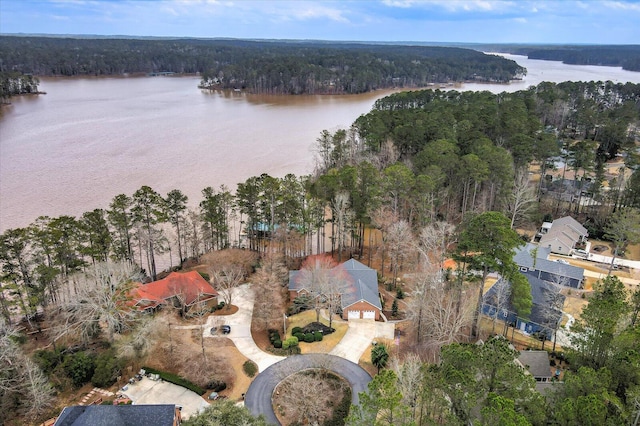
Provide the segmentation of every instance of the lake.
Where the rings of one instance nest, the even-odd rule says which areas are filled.
[[[80,215],[95,208],[107,208],[114,196],[121,193],[129,195],[145,184],[164,195],[172,189],[180,189],[189,197],[191,206],[197,206],[204,187],[226,185],[232,190],[249,177],[266,173],[280,177],[290,172],[298,175],[312,173],[314,161],[313,146],[321,131],[348,127],[359,116],[368,112],[376,100],[391,92],[335,96],[263,96],[229,92],[211,92],[198,89],[199,77],[148,77],[118,78],[42,78],[40,88],[46,95],[14,98],[11,105],[0,113],[0,232],[10,228],[27,226],[39,216]],[[588,80],[606,80],[640,83],[640,73],[628,72],[616,67],[576,66],[504,54],[528,69],[526,79],[508,85],[486,84],[466,84],[456,90],[517,91],[543,81]]]

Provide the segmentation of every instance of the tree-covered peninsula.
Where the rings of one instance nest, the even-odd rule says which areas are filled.
[[[515,62],[501,57],[463,48],[308,41],[262,41],[215,39],[116,39],[1,36],[0,41],[0,71],[15,71],[42,76],[120,75],[142,73],[200,73],[203,77],[202,84],[207,87],[225,89],[241,89],[256,93],[291,94],[360,93],[378,89],[423,87],[433,83],[445,83],[469,81],[496,82],[507,82],[523,75],[527,71]]]

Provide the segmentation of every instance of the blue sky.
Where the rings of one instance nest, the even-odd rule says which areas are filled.
[[[336,1],[292,0],[288,1],[222,0],[0,0],[0,33],[88,34],[109,35],[298,39],[381,41],[471,42],[640,44],[640,1],[554,0],[539,1],[445,0],[348,0]]]

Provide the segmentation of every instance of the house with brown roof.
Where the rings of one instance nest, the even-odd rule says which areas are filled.
[[[134,307],[141,311],[156,309],[163,305],[170,305],[187,311],[195,306],[205,305],[209,307],[213,306],[217,304],[218,293],[196,270],[184,273],[172,272],[165,278],[146,284],[141,284],[133,290],[131,295]]]

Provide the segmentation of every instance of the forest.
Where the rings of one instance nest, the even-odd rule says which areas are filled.
[[[10,97],[18,95],[29,94],[34,94],[38,93],[38,88],[39,80],[31,74],[24,74],[17,72],[4,72],[0,71],[0,103],[4,103],[8,102]]]
[[[494,55],[488,55],[470,49],[426,46],[398,46],[350,43],[262,41],[207,39],[106,39],[0,36],[0,72],[17,72],[42,76],[82,76],[121,75],[164,72],[202,74],[204,87],[227,89],[241,89],[256,93],[295,94],[360,93],[378,89],[400,87],[423,87],[429,84],[470,81],[505,82],[522,76],[527,71],[513,61]]]
[[[379,424],[560,424],[564,425],[627,424],[636,414],[640,388],[637,317],[640,307],[640,291],[630,296],[615,276],[605,279],[593,291],[580,321],[576,321],[574,348],[563,355],[571,361],[563,392],[552,402],[531,391],[531,379],[513,370],[513,351],[500,339],[488,340],[484,346],[466,344],[478,323],[476,304],[488,272],[498,272],[512,281],[513,291],[510,297],[524,318],[531,307],[529,283],[518,281],[511,250],[522,242],[515,229],[537,226],[542,220],[572,214],[595,235],[603,236],[621,247],[640,238],[640,172],[638,168],[638,124],[640,120],[640,85],[605,82],[544,83],[516,93],[465,92],[426,90],[397,93],[378,100],[371,112],[358,118],[349,129],[320,133],[315,145],[316,167],[311,176],[253,176],[233,189],[206,187],[199,200],[189,200],[178,188],[162,195],[147,185],[130,194],[118,194],[108,206],[87,211],[80,216],[40,217],[27,227],[7,230],[0,236],[2,345],[15,367],[0,376],[1,383],[12,383],[48,364],[29,362],[8,332],[18,319],[36,329],[42,316],[70,325],[81,308],[67,304],[77,290],[78,277],[109,261],[132,265],[150,281],[159,276],[158,258],[163,255],[175,269],[210,252],[237,246],[262,254],[264,268],[275,251],[285,269],[309,254],[331,252],[338,261],[354,257],[366,264],[379,264],[382,277],[394,283],[405,272],[415,273],[415,295],[406,306],[415,356],[376,376],[360,409],[352,409],[347,424],[370,425],[375,417],[388,419]],[[30,417],[40,415],[50,407],[54,392],[41,374],[36,381],[13,388],[0,386],[5,406]],[[547,193],[546,174],[564,162],[567,175],[579,188],[578,195],[591,201],[554,198]],[[128,316],[114,317],[108,308],[90,313],[110,326],[110,340],[133,331]],[[21,401],[34,390],[46,389],[51,399],[34,408]],[[468,269],[443,274],[441,263],[445,257],[459,258]],[[617,158],[630,173],[610,176],[605,165]],[[83,336],[100,335],[91,321],[83,325]],[[110,303],[115,298],[111,281],[100,303]],[[531,181],[530,170],[538,170],[540,181]],[[268,306],[271,299],[255,303]]]
[[[500,52],[526,56],[530,59],[561,61],[566,64],[581,65],[614,66],[630,71],[640,71],[640,45],[528,45],[519,44],[515,45],[509,44],[476,44],[472,45],[462,44],[461,47],[472,48],[487,52]]]

